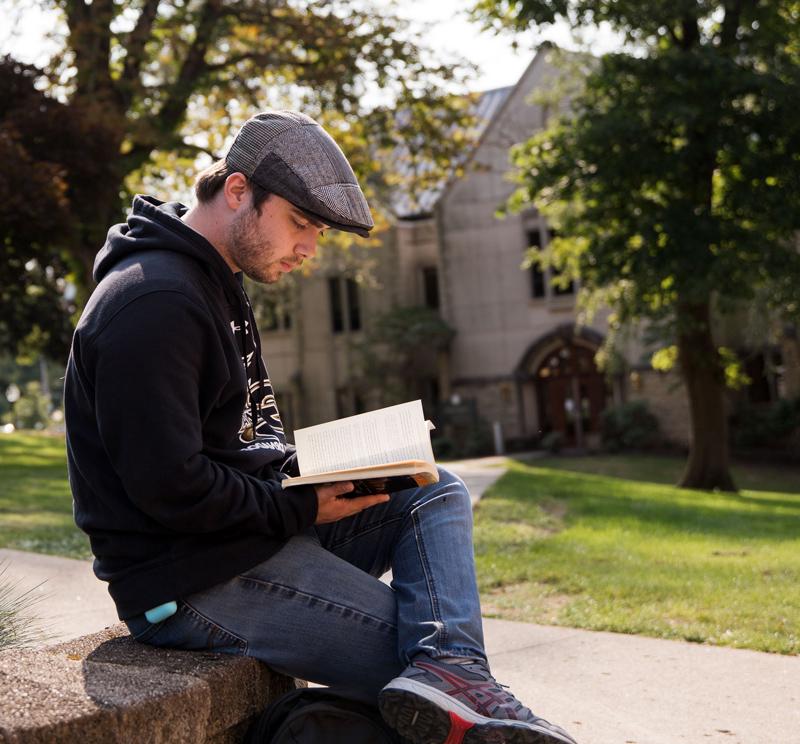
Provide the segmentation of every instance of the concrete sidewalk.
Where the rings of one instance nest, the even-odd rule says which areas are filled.
[[[539,714],[565,727],[582,744],[800,744],[800,658],[615,634],[487,619],[485,625],[487,648],[495,675]],[[17,591],[31,589],[41,600],[36,609],[53,641],[88,634],[117,622],[116,613],[104,585],[93,577],[90,562],[0,549],[0,563],[7,563],[5,578],[18,581]],[[503,472],[502,464],[493,459],[448,465],[466,480],[475,498]]]
[[[487,647],[494,674],[537,713],[563,726],[582,744],[798,744],[800,740],[800,658],[624,635],[492,620],[485,621]]]
[[[442,466],[456,473],[464,482],[471,496],[473,505],[478,502],[488,488],[503,475],[506,469],[506,456],[491,456],[479,458],[440,463]]]

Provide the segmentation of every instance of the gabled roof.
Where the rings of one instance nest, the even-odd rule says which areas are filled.
[[[474,112],[478,122],[478,130],[475,144],[465,156],[463,166],[468,165],[473,159],[490,132],[501,119],[508,104],[518,91],[526,85],[526,80],[544,58],[546,53],[554,47],[546,41],[539,48],[527,68],[514,85],[490,90],[480,94]],[[413,201],[408,194],[399,193],[392,201],[391,208],[398,219],[412,219],[431,215],[438,202],[442,199],[459,177],[452,177],[439,188],[426,191],[418,199],[417,209],[413,209]]]
[[[553,49],[555,45],[546,41],[542,43],[528,66],[514,85],[507,88],[498,89],[506,92],[502,99],[491,109],[491,115],[486,121],[474,146],[463,163],[465,167],[470,163],[495,126],[502,120],[504,112],[511,101],[520,90],[526,86],[526,80],[533,72],[540,62],[544,60],[547,52]],[[449,180],[439,192],[436,201],[432,207],[444,197],[458,179],[454,177]]]
[[[435,206],[448,184],[442,184],[439,188],[427,190],[418,196],[416,207],[409,193],[399,192],[393,197],[391,205],[392,211],[398,219],[411,219],[431,214]],[[515,86],[507,86],[483,92],[479,96],[473,111],[477,121],[477,139],[479,142],[484,132]],[[406,160],[400,156],[396,162],[402,175],[409,175],[410,169]]]
[[[479,131],[478,134],[479,138],[493,119],[496,113],[502,106],[505,102],[515,86],[507,86],[494,89],[481,93],[476,106],[475,115],[479,122],[478,127]]]

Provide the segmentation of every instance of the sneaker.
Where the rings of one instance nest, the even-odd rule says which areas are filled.
[[[380,711],[385,721],[402,736],[417,744],[575,744],[575,740],[562,729],[536,716],[493,678],[485,665],[478,662],[451,664],[419,656],[402,674],[384,687],[379,696]]]

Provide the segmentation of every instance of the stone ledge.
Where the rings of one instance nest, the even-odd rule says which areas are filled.
[[[293,679],[273,672],[264,664],[250,658],[225,654],[158,649],[134,642],[122,623],[104,631],[49,647],[0,652],[0,744],[45,744],[78,741],[82,744],[165,742],[224,744],[240,741],[253,716],[275,698],[299,684]]]

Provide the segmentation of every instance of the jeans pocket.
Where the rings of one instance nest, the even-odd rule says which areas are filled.
[[[152,644],[154,638],[174,616],[171,617],[157,623],[151,623],[142,615],[125,622],[134,640],[141,643]]]
[[[202,650],[242,655],[246,654],[248,646],[248,641],[218,624],[186,602],[181,602],[179,606],[179,613],[181,621],[181,629],[185,634],[179,647],[189,650]]]
[[[125,622],[136,641],[157,647],[165,647],[185,650],[208,651],[245,655],[248,645],[246,640],[219,625],[199,612],[184,601],[179,601],[176,614],[158,623],[151,624],[142,616]]]

